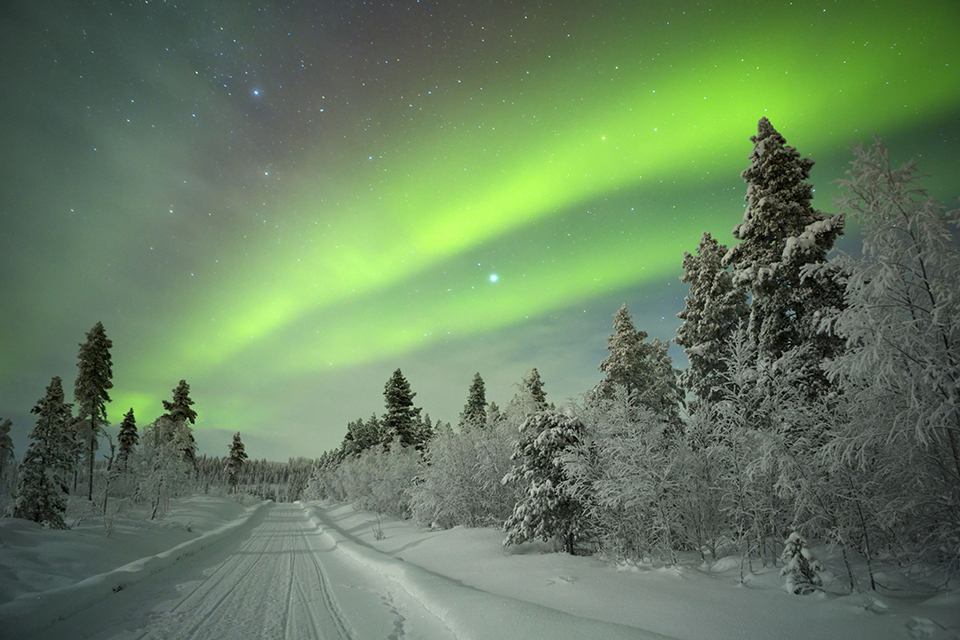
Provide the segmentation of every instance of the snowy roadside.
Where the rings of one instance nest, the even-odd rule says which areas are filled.
[[[432,571],[375,548],[360,536],[355,535],[355,525],[365,527],[364,518],[343,517],[339,509],[328,509],[316,503],[305,506],[312,522],[334,545],[337,550],[359,564],[392,580],[447,626],[457,638],[464,640],[500,640],[504,638],[566,640],[579,640],[586,638],[609,640],[670,640],[676,637],[654,633],[644,629],[595,618],[582,617],[551,607],[475,588],[465,584],[445,573]],[[473,550],[463,550],[469,555]],[[370,516],[365,512],[353,512]]]
[[[116,520],[109,538],[102,523],[89,520],[67,531],[48,530],[28,521],[10,518],[0,519],[0,627],[16,636],[47,625],[146,578],[211,545],[220,542],[246,528],[267,503],[248,500],[243,504],[234,499],[208,496],[171,501],[170,511],[163,519],[151,521],[136,517],[134,513]]]
[[[544,546],[530,544],[502,549],[503,532],[488,528],[429,531],[408,522],[380,517],[347,505],[325,502],[305,503],[316,525],[335,540],[339,548],[358,561],[391,577],[465,638],[670,637],[697,640],[724,640],[728,638],[828,639],[889,638],[960,638],[960,590],[936,592],[918,576],[884,576],[894,588],[882,594],[843,594],[842,579],[836,577],[825,593],[796,597],[785,590],[777,568],[757,568],[744,585],[738,585],[739,561],[732,557],[722,559],[709,568],[692,563],[678,568],[614,568],[595,558],[545,552]]]

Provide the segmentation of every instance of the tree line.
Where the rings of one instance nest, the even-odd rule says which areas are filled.
[[[416,421],[372,418],[351,423],[342,446],[323,455],[307,486],[307,496],[351,501],[362,507],[440,527],[494,525],[506,530],[505,545],[542,538],[570,552],[597,552],[616,559],[677,561],[679,551],[694,551],[707,560],[738,553],[743,577],[754,563],[783,565],[794,592],[816,589],[818,564],[806,547],[809,537],[837,546],[844,560],[850,589],[878,588],[874,565],[879,559],[934,563],[954,573],[960,564],[960,335],[960,257],[957,232],[960,209],[947,210],[924,192],[914,161],[896,168],[879,138],[870,147],[855,146],[835,215],[812,207],[811,159],[803,158],[765,118],[760,120],[744,177],[746,207],[729,248],[705,232],[695,252],[683,254],[681,281],[690,286],[675,342],[684,349],[690,367],[675,371],[665,343],[636,328],[625,305],[616,312],[598,385],[560,408],[548,403],[538,372],[533,369],[504,410],[486,401],[482,377],[475,375],[458,427],[435,425],[431,431],[397,430]],[[858,256],[832,251],[849,218],[860,224],[863,248]],[[853,570],[854,555],[866,559],[865,577]],[[397,414],[387,393],[388,415]]]
[[[132,407],[125,415],[120,425],[116,445],[105,429],[113,375],[111,351],[113,344],[106,334],[103,324],[98,322],[87,335],[78,353],[78,373],[74,387],[74,403],[67,402],[61,377],[54,377],[42,397],[30,411],[38,418],[29,434],[30,442],[20,463],[15,465],[13,446],[9,436],[11,420],[0,420],[0,483],[12,489],[13,502],[6,515],[34,521],[51,528],[68,528],[64,519],[69,495],[78,493],[78,480],[84,475],[87,499],[92,503],[97,495],[97,508],[102,518],[106,518],[109,497],[114,497],[148,504],[151,518],[159,517],[168,509],[170,498],[190,494],[201,486],[209,487],[212,479],[222,479],[226,486],[236,488],[247,455],[239,433],[235,435],[221,469],[211,474],[205,458],[198,460],[193,429],[197,417],[188,382],[181,380],[173,390],[172,400],[161,401],[165,413],[139,431]],[[110,452],[105,461],[96,461],[100,440],[108,438]]]

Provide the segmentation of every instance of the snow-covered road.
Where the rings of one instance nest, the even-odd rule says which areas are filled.
[[[121,589],[31,636],[36,638],[157,639],[208,639],[241,638],[353,640],[429,640],[507,638],[664,638],[640,629],[572,615],[555,609],[473,588],[376,550],[330,518],[323,508],[298,504],[274,504],[260,510],[235,534],[177,561],[165,569]]]
[[[95,525],[59,532],[14,519],[0,520],[0,638],[39,639],[88,638],[171,638],[385,640],[615,640],[773,638],[839,640],[866,638],[958,638],[960,603],[957,590],[920,593],[915,585],[899,599],[876,593],[829,592],[802,598],[786,593],[776,566],[752,573],[748,584],[738,584],[739,560],[731,555],[707,566],[615,568],[595,558],[543,552],[540,543],[501,548],[503,533],[493,529],[428,530],[411,522],[384,518],[348,505],[322,502],[283,504],[260,502],[247,505],[232,499],[198,495],[176,504],[165,522],[129,521],[108,538]]]
[[[391,580],[337,553],[336,542],[317,528],[300,505],[274,505],[254,517],[248,532],[201,552],[74,615],[41,632],[41,638],[248,638],[356,640],[363,638],[454,638],[449,629]]]

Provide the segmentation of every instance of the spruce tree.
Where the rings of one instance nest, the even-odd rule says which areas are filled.
[[[434,436],[436,432],[432,421],[428,413],[421,419],[419,419],[419,413],[416,428],[416,448],[419,450],[425,450],[427,444]]]
[[[20,466],[16,499],[13,512],[14,517],[29,519],[53,528],[67,528],[61,517],[67,507],[64,494],[68,492],[68,477],[73,472],[74,458],[74,443],[68,428],[72,420],[71,405],[65,402],[61,379],[55,376],[47,388],[45,396],[30,411],[38,416],[37,423],[28,435],[32,440]]]
[[[803,595],[816,591],[822,587],[822,579],[819,574],[824,570],[822,565],[810,550],[805,539],[794,530],[790,535],[785,543],[781,556],[784,566],[779,574],[786,577],[786,587],[792,594]]]
[[[78,375],[75,382],[75,398],[78,409],[78,420],[87,420],[87,428],[83,436],[88,462],[88,499],[92,501],[93,479],[93,469],[98,441],[98,437],[107,421],[106,404],[111,401],[108,390],[112,388],[112,361],[110,350],[114,343],[107,337],[102,323],[98,321],[87,335],[86,343],[80,344],[78,359]]]
[[[733,235],[740,243],[731,248],[723,258],[723,266],[733,266],[733,283],[751,294],[749,329],[751,337],[758,344],[758,357],[762,360],[774,361],[788,350],[801,346],[817,333],[817,314],[840,299],[842,288],[829,274],[818,280],[801,278],[801,270],[805,265],[822,263],[844,228],[844,216],[827,214],[812,208],[813,186],[807,182],[814,162],[801,156],[776,130],[765,117],[758,123],[758,134],[750,138],[754,144],[749,167],[740,174],[748,186],[745,198],[747,205],[742,222],[733,229]],[[827,356],[834,342],[823,341],[818,349],[820,357]]]
[[[178,385],[173,391],[173,401],[162,401],[164,408],[167,412],[166,416],[173,422],[188,422],[194,425],[197,417],[197,412],[191,408],[194,402],[189,396],[190,391],[190,387],[185,380],[181,380]]]
[[[372,412],[370,416],[365,423],[364,433],[369,437],[370,441],[369,446],[373,446],[376,444],[385,442],[389,443],[389,438],[385,437],[383,425],[376,413],[377,412]]]
[[[731,335],[740,322],[748,319],[749,309],[744,289],[734,287],[731,272],[723,268],[722,260],[727,250],[726,246],[718,243],[709,233],[704,233],[695,256],[684,252],[682,281],[691,287],[685,299],[685,309],[676,316],[683,322],[678,329],[676,343],[684,349],[690,365],[680,376],[680,384],[701,402],[714,403],[720,399],[725,376],[724,354]]]
[[[522,380],[522,392],[532,400],[538,410],[543,410],[547,408],[546,394],[544,390],[544,384],[537,369],[533,368]]]
[[[479,372],[475,374],[469,389],[467,402],[460,416],[459,426],[461,430],[467,428],[484,426],[486,415],[486,408],[485,389],[484,382]]]
[[[667,353],[668,343],[661,343],[658,338],[646,343],[647,334],[635,328],[625,303],[614,315],[614,331],[609,338],[607,348],[610,353],[597,367],[606,374],[595,390],[601,397],[610,397],[617,387],[624,387],[635,401],[668,418],[675,423],[679,424],[679,409],[682,397],[676,382],[676,372]]]
[[[486,424],[489,428],[497,425],[505,419],[505,415],[504,414],[496,403],[491,401],[487,406],[486,415]]]
[[[347,433],[344,438],[341,447],[345,455],[357,455],[379,443],[380,441],[379,425],[375,416],[366,422],[361,418],[347,424]]]
[[[120,427],[118,437],[119,449],[117,461],[121,470],[125,472],[129,458],[139,441],[139,435],[137,429],[133,408],[131,408],[125,415]]]
[[[398,367],[387,382],[384,391],[386,411],[382,421],[384,434],[387,442],[398,437],[403,447],[418,444],[417,429],[420,416],[420,409],[413,406],[413,399],[417,393],[411,391],[410,385]]]
[[[185,442],[182,451],[183,459],[196,469],[196,442],[189,424],[195,424],[197,412],[191,408],[194,402],[189,396],[190,387],[183,378],[173,392],[173,401],[162,401],[163,406],[167,413],[160,418],[176,429],[182,429],[185,433],[184,438]]]
[[[238,477],[244,463],[248,459],[239,431],[233,436],[233,440],[229,450],[229,455],[227,464],[229,475],[228,480],[230,487],[235,489],[238,483]]]
[[[521,543],[536,538],[546,541],[554,539],[560,540],[568,553],[574,554],[577,537],[583,526],[582,518],[584,507],[566,486],[567,478],[561,460],[566,450],[579,444],[584,434],[583,425],[578,419],[553,410],[543,410],[528,417],[520,427],[520,434],[512,458],[517,464],[503,478],[503,483],[518,483],[524,489],[524,495],[504,524],[506,535],[504,546]]]

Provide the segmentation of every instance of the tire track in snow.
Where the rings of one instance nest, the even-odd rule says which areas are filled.
[[[320,588],[320,592],[326,609],[330,614],[341,640],[353,640],[353,635],[350,630],[349,623],[333,594],[331,584],[315,553],[311,551],[308,555],[312,561]],[[300,529],[306,547],[309,551],[310,547],[306,537],[306,529]],[[305,522],[309,522],[309,517],[305,509],[301,506],[300,508]]]
[[[234,580],[226,592],[222,595],[203,617],[182,637],[186,638],[193,637],[199,629],[208,619],[241,584],[263,558],[263,552],[261,550],[239,578],[234,578],[233,573],[243,562],[243,558],[261,538],[254,534],[238,551],[226,560],[209,576],[172,608],[163,614],[161,619],[156,621],[161,623],[172,617],[174,620],[185,617],[176,614],[203,589],[207,587],[206,592],[197,597],[202,601],[228,579]],[[264,549],[268,547],[279,531],[274,529],[264,545]],[[138,640],[148,637],[154,633],[154,629],[149,629],[139,636]],[[216,582],[210,583],[215,576],[219,576]],[[265,523],[260,525],[258,529],[265,528]]]

